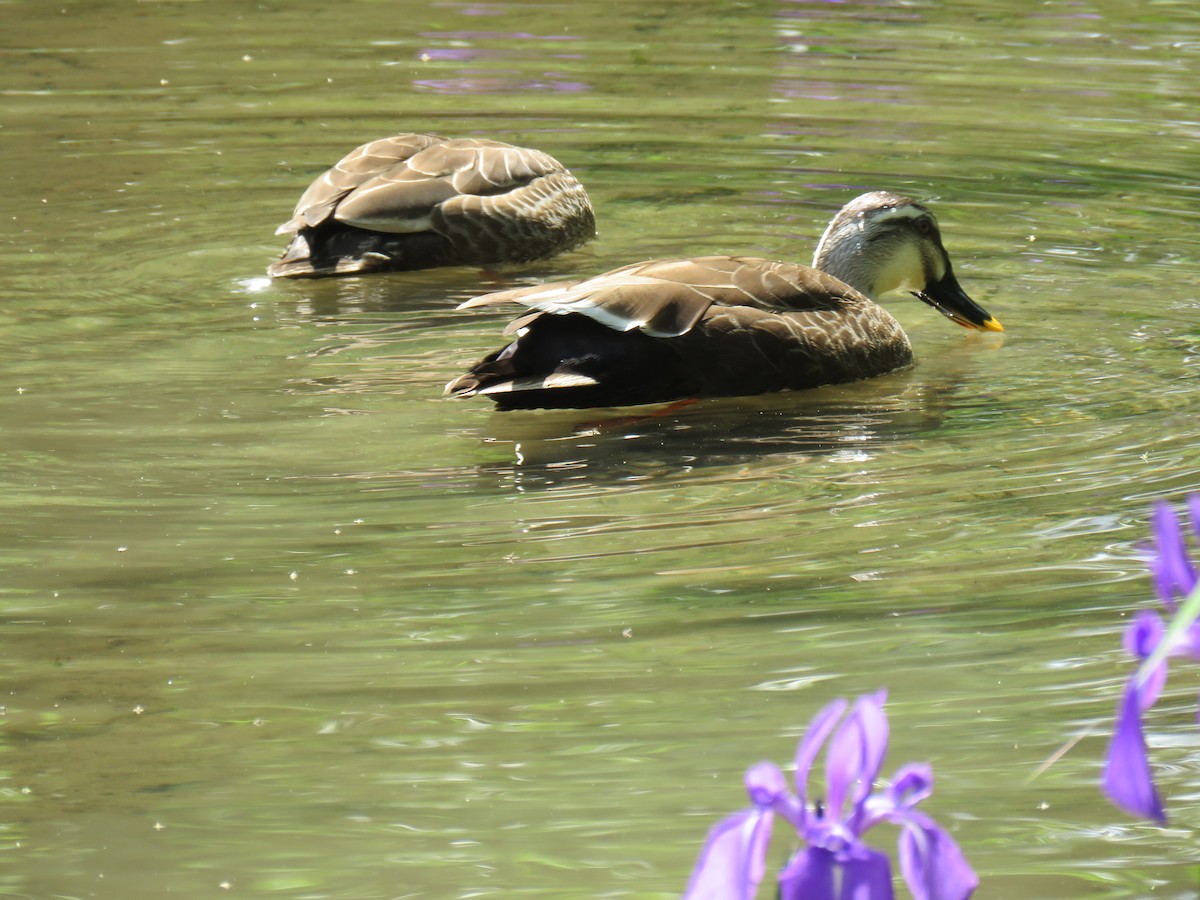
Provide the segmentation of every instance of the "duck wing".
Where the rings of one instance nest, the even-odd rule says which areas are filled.
[[[740,307],[771,313],[838,310],[848,301],[865,300],[862,295],[834,277],[805,266],[750,257],[711,256],[691,259],[653,260],[627,266],[584,281],[550,283],[485,295],[466,301],[460,309],[514,303],[553,315],[581,314],[616,331],[638,330],[652,337],[677,337],[691,331],[714,306],[733,314]],[[528,315],[511,323],[505,333],[514,333],[530,322]]]
[[[437,145],[445,143],[445,139],[435,134],[413,134],[405,133],[369,142],[354,149],[310,184],[298,201],[291,218],[277,229],[276,234],[292,234],[305,227],[315,227],[330,217],[346,197],[362,186],[378,179],[382,173],[394,170],[403,171],[406,163],[421,152]]]
[[[544,152],[484,139],[445,139],[433,134],[402,134],[367,143],[354,150],[315,180],[299,199],[292,217],[276,233],[294,233],[302,227],[315,227],[332,215],[343,224],[386,233],[409,233],[428,230],[436,207],[456,199],[458,204],[444,213],[450,219],[480,211],[495,211],[497,204],[485,200],[513,194],[541,179],[559,176],[551,184],[576,183],[562,164]],[[553,190],[548,186],[517,205],[531,210]]]
[[[439,228],[439,222],[454,222],[478,214],[517,218],[522,210],[536,208],[538,196],[526,197],[520,192],[544,177],[561,176],[557,181],[575,183],[561,164],[543,152],[483,139],[457,139],[430,146],[402,160],[360,184],[339,203],[335,215],[340,222],[360,228],[391,233],[409,233]]]

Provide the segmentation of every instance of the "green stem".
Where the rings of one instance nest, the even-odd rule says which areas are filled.
[[[1188,597],[1180,604],[1165,631],[1162,639],[1150,656],[1143,661],[1137,672],[1137,682],[1139,687],[1144,684],[1150,672],[1165,660],[1174,646],[1179,643],[1182,636],[1200,617],[1200,583],[1199,581]]]

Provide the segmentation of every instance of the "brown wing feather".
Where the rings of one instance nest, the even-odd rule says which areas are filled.
[[[462,309],[514,302],[551,314],[580,313],[617,331],[637,329],[652,336],[675,337],[691,331],[712,307],[747,308],[775,313],[840,310],[847,304],[866,300],[858,292],[833,277],[805,266],[748,257],[715,256],[691,259],[653,260],[620,268],[583,282],[559,282],[489,294],[465,302]]]
[[[358,227],[393,233],[405,233],[430,229],[432,217],[441,205],[454,200],[461,201],[460,205],[443,213],[449,217],[482,212],[518,219],[522,206],[521,199],[513,194],[539,179],[551,175],[564,175],[570,183],[575,184],[562,166],[546,154],[494,141],[479,139],[458,139],[432,145],[387,166],[353,188],[338,205],[335,214],[339,221]],[[486,203],[489,198],[503,198],[503,202]]]
[[[751,257],[712,256],[683,260],[659,260],[630,267],[641,275],[688,286],[712,298],[714,304],[731,307],[747,306],[768,311],[787,311],[840,308],[846,299],[862,297],[859,293],[832,276],[806,266]]]
[[[398,165],[424,150],[446,140],[434,134],[400,134],[367,143],[357,147],[311,183],[297,202],[292,218],[277,230],[277,234],[294,233],[302,227],[314,227],[327,219],[338,206],[339,202],[359,186],[373,179],[381,172]]]
[[[529,148],[522,148],[499,142],[479,139],[466,139],[456,142],[463,152],[452,176],[452,185],[459,194],[477,196],[492,196],[506,193],[546,176],[567,173],[565,167],[548,154]]]
[[[564,166],[543,152],[484,139],[447,139],[431,134],[401,134],[367,143],[353,150],[313,182],[298,201],[292,219],[278,233],[292,233],[304,226],[317,226],[335,210],[338,220],[354,226],[386,231],[408,231],[412,228],[386,228],[390,219],[403,220],[428,216],[436,205],[458,195],[485,197],[508,193],[544,176],[567,173]]]
[[[357,187],[341,201],[334,214],[338,221],[355,227],[388,233],[409,233],[431,230],[431,211],[438,205],[457,196],[454,188],[446,179],[412,178],[410,170],[402,169],[372,179]]]
[[[484,256],[517,260],[538,258],[545,255],[547,233],[557,235],[556,242],[563,247],[578,244],[594,235],[594,220],[589,200],[583,187],[570,173],[564,171],[538,176],[528,183],[505,185],[503,193],[479,195],[461,194],[451,197],[432,211],[431,220],[433,229],[448,238],[458,246],[471,247]]]

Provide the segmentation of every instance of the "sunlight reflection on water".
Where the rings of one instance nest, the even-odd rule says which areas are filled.
[[[569,13],[508,3],[333,7],[300,2],[287,17],[221,3],[24,9],[13,25],[5,124],[9,145],[3,349],[11,387],[0,394],[5,433],[5,755],[12,792],[5,890],[29,896],[143,896],[147,882],[190,897],[228,882],[235,889],[363,897],[418,896],[677,896],[708,824],[744,802],[740,774],[755,758],[787,758],[801,724],[830,697],[890,686],[896,755],[935,763],[937,816],[948,812],[991,897],[1128,897],[1195,893],[1196,735],[1186,681],[1151,734],[1177,823],[1163,830],[1122,822],[1096,793],[1097,763],[1124,673],[1118,633],[1150,591],[1141,560],[1149,502],[1200,488],[1197,299],[1194,72],[1200,17],[1181,4],[1162,17],[1134,8],[782,3],[767,7],[572,4]],[[682,410],[509,414],[440,398],[443,383],[501,341],[502,318],[454,312],[459,301],[488,290],[597,272],[652,255],[743,253],[805,261],[831,212],[866,187],[933,198],[958,275],[1010,328],[1002,340],[972,339],[902,296],[887,300],[915,342],[917,367],[871,382],[799,395],[708,401]],[[274,284],[261,274],[280,249],[273,232],[307,182],[357,142],[403,129],[491,135],[545,148],[582,176],[597,207],[601,234],[594,244],[536,266]],[[1032,782],[1029,775],[1085,727],[1094,730]]]

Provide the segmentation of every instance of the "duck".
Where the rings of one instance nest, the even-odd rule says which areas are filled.
[[[447,138],[433,133],[403,133],[362,144],[313,181],[301,196],[290,219],[278,228],[275,234],[292,236],[288,245],[267,271],[271,277],[314,277],[449,266],[531,262],[576,247],[595,236],[594,211],[584,187],[559,161],[541,151],[483,138]]]
[[[934,214],[920,202],[883,190],[854,197],[835,215],[817,244],[812,267],[740,255],[640,261],[585,280],[547,283],[486,294],[461,303],[460,310],[518,303],[531,311],[509,323],[504,333],[516,337],[446,384],[445,395],[454,398],[487,397],[501,409],[609,407],[806,389],[872,378],[913,364],[912,345],[897,320],[873,299],[895,290],[906,290],[960,326],[979,331],[1003,332],[1001,324],[968,296],[956,278]]]

